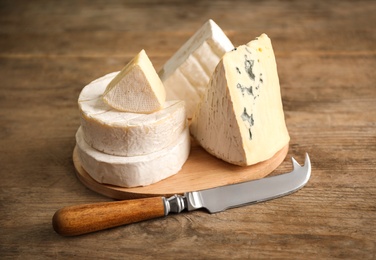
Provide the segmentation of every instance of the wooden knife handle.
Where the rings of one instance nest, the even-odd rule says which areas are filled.
[[[101,230],[132,223],[154,218],[165,216],[164,198],[159,197],[150,198],[100,203],[65,207],[59,210],[54,214],[52,222],[54,230],[59,234],[65,236],[72,236],[79,235]]]

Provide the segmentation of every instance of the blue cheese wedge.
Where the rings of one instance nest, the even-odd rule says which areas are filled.
[[[202,101],[199,106],[192,120],[190,128],[192,134],[200,144],[204,148],[210,153],[219,158],[230,163],[243,166],[250,165],[269,159],[289,142],[289,136],[285,122],[276,63],[271,41],[265,33],[245,45],[240,46],[225,54],[215,70]]]
[[[187,122],[184,101],[175,100],[165,102],[160,110],[152,113],[135,113],[119,111],[110,106],[102,99],[102,95],[108,85],[120,72],[114,72],[95,80],[83,88],[79,96],[78,105],[81,117],[81,124],[85,141],[92,147],[101,152],[113,155],[122,156],[137,156],[155,152],[163,149],[171,144],[177,139],[187,126]]]
[[[190,150],[190,136],[188,126],[180,134],[176,140],[168,146],[161,150],[145,155],[129,157],[109,155],[101,152],[93,148],[87,144],[84,138],[84,133],[80,127],[76,134],[77,153],[82,166],[91,177],[99,183],[116,185],[122,187],[131,187],[144,186],[152,184],[162,180],[175,174],[180,170],[188,158]]]
[[[103,94],[103,100],[112,107],[120,111],[139,113],[151,113],[156,111],[162,109],[166,96],[164,85],[157,74],[152,64],[145,51],[143,50],[124,67],[108,85]]]
[[[186,42],[181,47],[164,65],[158,73],[165,87],[167,100],[176,100],[174,99],[184,100],[186,103],[187,114],[188,118],[192,118],[194,112],[206,88],[212,74],[219,61],[225,53],[235,48],[220,27],[214,21],[209,20]]]

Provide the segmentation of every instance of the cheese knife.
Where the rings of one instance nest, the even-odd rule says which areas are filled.
[[[54,230],[59,234],[65,236],[72,236],[79,235],[154,218],[166,216],[170,213],[179,213],[185,210],[191,211],[196,209],[205,208],[211,213],[216,213],[228,209],[265,201],[288,195],[302,188],[309,180],[311,173],[311,163],[307,153],[303,167],[292,157],[293,170],[291,172],[257,180],[224,186],[198,191],[187,192],[182,195],[175,195],[169,198],[161,197],[157,197],[90,204],[66,207],[59,210],[54,214],[52,222]]]

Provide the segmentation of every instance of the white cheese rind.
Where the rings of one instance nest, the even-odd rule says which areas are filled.
[[[194,112],[206,88],[212,74],[223,54],[235,48],[230,41],[218,25],[214,21],[209,20],[169,59],[158,73],[166,89],[166,99],[171,100],[178,99],[185,100],[188,118],[192,118]]]
[[[289,137],[284,118],[277,68],[271,42],[267,35],[263,34],[255,40],[232,51],[225,54],[216,68],[204,97],[192,120],[190,128],[192,134],[207,151],[219,158],[230,163],[243,166],[250,165],[269,159],[289,142]]]
[[[162,108],[166,98],[166,93],[162,82],[156,72],[152,64],[145,51],[143,49],[139,54],[134,57],[117,75],[108,85],[103,94],[103,98],[106,103],[117,110],[128,112],[141,113],[151,113]]]
[[[102,153],[94,149],[85,142],[82,129],[80,127],[76,133],[77,151],[82,166],[93,179],[100,183],[116,185],[122,187],[133,187],[150,185],[173,175],[179,172],[189,156],[190,148],[190,138],[188,126],[180,135],[176,141],[169,146],[160,151],[155,152],[147,155],[130,157],[115,156]]]
[[[184,130],[187,124],[184,101],[171,101],[165,102],[162,109],[156,112],[149,114],[132,113],[117,111],[105,103],[101,97],[107,85],[117,74],[117,71],[104,76],[92,82],[83,88],[79,97],[78,103],[81,116],[81,124],[86,142],[94,148],[102,152],[109,154],[123,156],[136,156],[155,152],[166,147],[176,140]]]

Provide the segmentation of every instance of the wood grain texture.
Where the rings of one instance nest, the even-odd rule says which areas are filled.
[[[164,216],[164,206],[162,197],[153,197],[134,200],[125,200],[114,202],[106,202],[71,206],[60,209],[54,214],[52,224],[55,231],[61,235],[66,236],[73,236],[85,234],[97,231],[129,224]]]
[[[96,182],[82,166],[75,147],[73,154],[73,161],[78,179],[87,187],[92,190],[108,197],[116,199],[133,199],[156,196],[160,196],[169,197],[178,194],[182,195],[186,192],[203,190],[231,184],[234,184],[263,178],[273,172],[284,160],[288,151],[288,144],[279,151],[270,159],[248,167],[242,167],[230,164],[214,157],[208,153],[195,142],[193,141],[189,157],[180,171],[176,174],[166,179],[153,184],[142,187],[127,188],[104,184]]]
[[[376,2],[370,0],[318,1],[314,0],[218,1],[150,1],[107,1],[95,0],[37,1],[3,0],[0,4],[0,175],[0,255],[2,259],[80,258],[117,259],[376,259],[376,253],[376,29]],[[291,155],[299,162],[304,160],[304,153],[308,152],[312,162],[312,176],[306,187],[293,195],[267,202],[230,210],[211,215],[202,210],[139,223],[73,238],[64,238],[55,233],[50,222],[53,215],[60,207],[111,200],[88,189],[77,180],[72,160],[72,152],[75,145],[74,135],[79,125],[77,98],[84,85],[104,74],[120,69],[144,47],[157,70],[209,17],[217,22],[236,46],[243,44],[264,32],[271,38],[276,56],[287,125],[291,138],[288,156],[273,174],[289,171]]]

